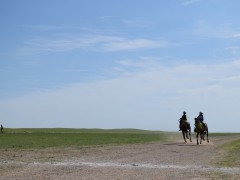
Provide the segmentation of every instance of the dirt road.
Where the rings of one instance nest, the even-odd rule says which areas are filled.
[[[239,139],[240,136],[229,136],[227,137],[219,137],[211,138],[209,143],[204,141],[202,145],[196,146],[195,137],[193,142],[185,144],[183,140],[167,142],[156,142],[148,144],[138,145],[111,146],[87,147],[76,149],[69,148],[67,149],[53,149],[31,150],[0,150],[1,155],[0,162],[0,179],[88,179],[133,179],[131,180],[140,179],[196,179],[240,179],[240,167],[228,168],[214,166],[214,162],[216,162],[221,155],[221,151],[217,148],[222,144],[235,139]]]

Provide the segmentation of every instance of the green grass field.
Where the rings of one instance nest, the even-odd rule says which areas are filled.
[[[222,151],[223,155],[221,159],[219,159],[219,160],[216,164],[220,166],[231,167],[240,167],[240,139],[233,141],[229,143],[227,143],[221,146],[220,149]]]
[[[123,144],[146,143],[154,141],[161,141],[166,140],[166,136],[164,132],[149,131],[133,129],[119,129],[113,130],[91,129],[66,129],[60,128],[32,129],[4,129],[4,133],[0,135],[0,149],[7,149],[11,148],[22,149],[41,148],[60,147],[72,147],[93,146],[111,144],[116,145]]]
[[[85,129],[51,128],[45,128],[41,129],[37,128],[9,129],[5,128],[3,134],[0,134],[0,149],[15,149],[58,148],[66,148],[70,147],[77,148],[92,146],[111,145],[134,144],[143,143],[147,143],[155,141],[174,141],[183,137],[180,132],[173,132],[151,131],[142,130],[134,129],[112,129],[108,130],[100,129]],[[218,160],[217,165],[224,166],[240,166],[240,140],[238,140],[224,145],[219,149],[224,152],[223,158]],[[239,133],[211,133],[210,137],[226,136],[239,135]]]

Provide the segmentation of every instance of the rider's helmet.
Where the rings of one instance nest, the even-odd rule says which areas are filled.
[[[186,111],[183,111],[183,114],[186,114]]]
[[[201,115],[204,113],[200,112],[198,113]]]

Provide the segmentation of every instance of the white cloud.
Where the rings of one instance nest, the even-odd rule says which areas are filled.
[[[53,39],[33,39],[29,41],[25,42],[25,45],[24,50],[27,51],[41,51],[48,51],[52,52],[57,51],[67,51],[79,49],[85,50],[100,51],[120,51],[137,50],[153,48],[162,48],[168,46],[168,43],[163,41],[147,39],[145,38],[133,39],[129,39],[121,37],[113,36],[85,36],[81,37],[68,37],[62,38],[64,37]]]
[[[187,110],[189,120],[192,124],[193,119],[199,111],[204,111],[206,120],[209,124],[211,131],[238,131],[239,122],[236,122],[238,117],[238,104],[240,100],[239,66],[235,66],[239,61],[218,65],[205,65],[185,64],[169,66],[163,66],[157,62],[147,63],[143,66],[144,62],[136,62],[124,60],[119,66],[137,68],[136,71],[128,70],[117,78],[81,84],[77,84],[57,90],[52,90],[15,99],[10,100],[0,101],[0,118],[8,127],[51,127],[116,128],[139,128],[143,129],[176,130],[178,126],[177,121],[183,110]]]
[[[232,62],[232,66],[234,66],[236,68],[240,68],[240,60],[236,60]]]
[[[115,51],[130,50],[134,50],[150,48],[162,48],[167,46],[168,44],[165,42],[152,40],[146,39],[135,39],[131,40],[121,39],[121,40],[109,42],[104,43],[103,45],[103,49],[109,51]]]
[[[239,32],[235,29],[234,29],[233,25],[229,23],[223,24],[212,24],[207,22],[203,20],[200,21],[196,23],[196,27],[195,32],[200,35],[207,37],[217,38],[230,39],[228,38],[235,39],[239,38]]]
[[[240,46],[232,46],[225,48],[227,50],[234,54],[240,53]]]
[[[90,29],[85,27],[79,26],[65,26],[49,25],[22,25],[19,27],[23,27],[23,28],[35,30],[48,31],[55,30],[53,31],[58,30],[83,30],[85,31]]]
[[[196,3],[202,1],[200,0],[185,0],[182,4],[186,6]]]
[[[236,38],[240,38],[240,33],[235,33],[237,34],[233,34],[233,37]]]

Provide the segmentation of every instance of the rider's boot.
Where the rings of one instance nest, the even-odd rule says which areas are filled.
[[[181,128],[181,124],[179,124],[179,131],[183,130]]]

